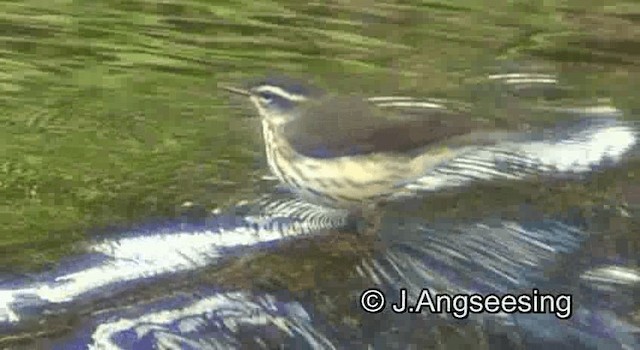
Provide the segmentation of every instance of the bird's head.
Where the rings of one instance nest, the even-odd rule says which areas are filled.
[[[242,89],[226,86],[222,86],[222,88],[233,93],[240,94],[248,97],[257,109],[261,117],[276,125],[281,125],[297,117],[299,113],[299,107],[311,100],[319,97],[322,93],[320,90],[304,84],[287,79],[272,79],[260,80],[250,84],[246,89]]]

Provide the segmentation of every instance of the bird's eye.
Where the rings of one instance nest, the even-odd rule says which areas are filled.
[[[266,104],[271,104],[275,99],[275,97],[273,93],[265,92],[261,92],[259,95],[262,102]]]

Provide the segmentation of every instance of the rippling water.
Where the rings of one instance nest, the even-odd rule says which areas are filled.
[[[638,347],[638,222],[640,203],[637,154],[640,8],[634,1],[497,2],[484,0],[411,2],[344,1],[318,2],[238,1],[0,2],[0,230],[0,347],[111,348],[214,348],[218,347],[389,348],[421,347],[630,349]],[[378,242],[354,236],[343,213],[297,203],[268,179],[255,121],[246,105],[216,91],[217,83],[233,83],[272,72],[304,77],[329,90],[376,96],[398,95],[436,98],[445,105],[470,111],[479,118],[526,131],[540,124],[549,128],[520,142],[466,155],[411,184],[397,195],[411,200],[388,209]],[[425,287],[441,293],[523,293],[535,288],[574,295],[573,317],[563,321],[551,315],[473,315],[463,322],[432,314],[366,314],[356,306],[361,291],[375,287],[393,296],[403,287],[414,293]]]

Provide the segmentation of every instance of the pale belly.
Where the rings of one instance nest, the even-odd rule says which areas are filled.
[[[418,177],[429,168],[451,156],[446,152],[441,152],[435,155],[426,155],[413,158],[397,156],[379,155],[373,155],[327,159],[319,159],[303,157],[292,151],[290,147],[274,141],[274,135],[268,126],[264,125],[263,130],[265,139],[267,160],[271,171],[280,181],[305,200],[312,203],[342,208],[357,208],[377,202],[394,193],[398,192],[404,184]]]
[[[333,160],[311,160],[305,159],[292,162],[283,162],[275,152],[270,162],[272,171],[286,185],[304,199],[310,202],[337,207],[358,207],[368,203],[374,202],[394,192],[394,188],[403,178],[402,174],[407,174],[407,164],[398,164],[380,159],[364,160],[343,159]]]

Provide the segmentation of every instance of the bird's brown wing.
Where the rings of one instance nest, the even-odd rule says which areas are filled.
[[[426,108],[423,114],[409,117],[396,115],[391,117],[381,114],[388,113],[357,97],[329,97],[317,103],[310,103],[307,108],[301,111],[299,117],[285,125],[283,129],[284,136],[298,153],[315,158],[330,158],[377,153],[407,153],[460,136],[466,135],[479,128],[478,124],[466,116],[442,110]]]

